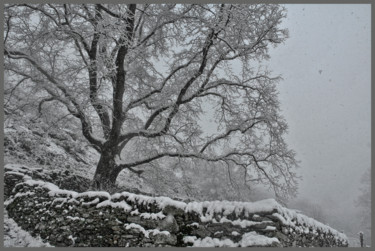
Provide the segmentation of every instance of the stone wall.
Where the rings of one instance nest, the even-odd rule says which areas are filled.
[[[222,246],[231,247],[270,246],[283,247],[292,246],[313,247],[336,246],[347,246],[346,236],[327,226],[301,214],[283,207],[274,200],[266,200],[252,203],[248,202],[230,202],[226,201],[198,202],[191,202],[187,203],[165,197],[154,197],[124,192],[111,195],[105,192],[84,192],[80,193],[61,189],[51,183],[31,178],[33,172],[26,168],[7,168],[5,174],[5,192],[8,199],[5,203],[9,216],[15,220],[22,228],[56,246],[101,247],[107,246],[122,247],[176,246],[180,247],[193,246]]]

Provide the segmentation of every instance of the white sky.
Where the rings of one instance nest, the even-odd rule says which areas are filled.
[[[360,184],[360,177],[371,164],[371,81],[371,6],[362,4],[343,4],[339,5],[317,4],[301,5],[286,5],[289,14],[283,24],[289,29],[290,37],[284,44],[271,51],[270,68],[277,74],[281,74],[284,79],[279,86],[282,112],[289,124],[289,134],[286,139],[291,148],[297,152],[297,157],[301,162],[299,173],[303,175],[303,179],[300,183],[299,193],[301,198],[308,198],[314,202],[328,203],[332,210],[337,210],[344,214],[349,214],[354,208],[354,200],[358,196]]]

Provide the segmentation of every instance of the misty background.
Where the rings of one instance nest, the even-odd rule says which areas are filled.
[[[323,211],[327,216],[327,224],[347,230],[358,221],[359,210],[356,206],[356,201],[361,192],[361,178],[371,166],[371,48],[371,6],[363,4],[319,4],[286,5],[289,14],[282,24],[289,29],[289,37],[284,44],[271,51],[269,65],[275,75],[281,74],[284,80],[279,83],[280,100],[282,112],[289,125],[289,134],[285,137],[291,148],[297,152],[297,158],[301,161],[298,173],[304,178],[300,181],[298,197],[294,200],[307,200],[321,205]],[[354,228],[352,234],[356,234]]]
[[[280,75],[283,79],[278,85],[281,113],[285,118],[289,126],[289,132],[286,136],[287,143],[297,154],[301,167],[295,172],[302,177],[299,184],[297,197],[288,201],[287,206],[300,210],[304,213],[346,233],[351,238],[358,238],[358,233],[366,228],[361,222],[361,208],[357,203],[363,187],[362,178],[371,167],[371,5],[359,4],[290,4],[285,6],[287,10],[287,16],[280,27],[289,29],[289,37],[285,42],[270,50],[270,59],[261,64],[271,70],[274,77]],[[207,102],[204,115],[201,119],[201,125],[206,133],[211,134],[217,126],[213,120],[213,106]],[[365,237],[368,245],[371,239],[367,231]],[[265,191],[264,198],[273,196]]]

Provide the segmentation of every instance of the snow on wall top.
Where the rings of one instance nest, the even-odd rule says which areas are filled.
[[[343,241],[347,241],[346,235],[314,219],[299,213],[296,210],[288,209],[282,206],[275,199],[268,199],[255,202],[218,201],[191,202],[187,203],[166,197],[155,197],[143,195],[139,195],[127,192],[117,193],[110,195],[109,193],[100,191],[90,191],[82,193],[60,189],[55,185],[48,182],[37,180],[33,180],[26,174],[19,172],[19,167],[15,166],[7,165],[7,169],[14,169],[4,173],[13,174],[16,172],[23,176],[24,182],[16,185],[25,184],[32,186],[40,186],[47,189],[50,196],[62,195],[63,194],[73,198],[88,197],[106,197],[108,201],[106,205],[116,204],[118,206],[115,202],[111,203],[113,200],[120,199],[122,196],[131,201],[138,204],[150,204],[154,203],[162,210],[167,206],[171,206],[189,212],[194,212],[198,214],[202,222],[212,221],[215,222],[214,214],[220,214],[224,217],[233,213],[237,216],[243,215],[246,217],[257,213],[261,213],[271,215],[279,220],[283,225],[292,227],[299,231],[307,233],[312,229],[313,232],[318,231],[325,233],[330,233],[334,235],[336,239]],[[120,205],[128,212],[131,207],[124,202]]]

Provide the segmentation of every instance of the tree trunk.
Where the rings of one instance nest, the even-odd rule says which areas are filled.
[[[120,172],[119,168],[116,165],[114,157],[115,157],[114,151],[108,150],[104,151],[103,151],[96,169],[92,183],[90,189],[93,190],[98,190],[102,191],[113,192],[115,187],[115,183],[118,176]]]

